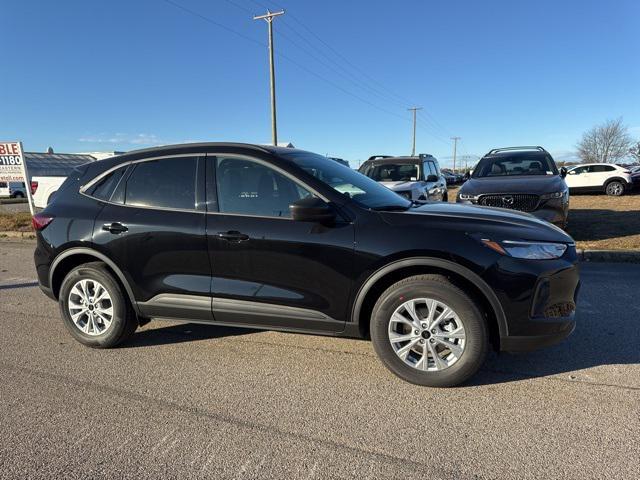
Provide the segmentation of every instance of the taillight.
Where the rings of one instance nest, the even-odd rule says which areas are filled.
[[[38,187],[38,182],[36,181],[31,181],[31,194],[34,195]]]
[[[39,231],[43,229],[50,224],[54,217],[42,214],[43,213],[36,213],[32,218],[32,226],[35,231]]]

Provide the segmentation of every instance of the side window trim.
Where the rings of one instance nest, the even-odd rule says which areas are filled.
[[[150,206],[129,205],[112,201],[113,197],[121,186],[126,186],[126,182],[133,171],[135,165],[140,163],[174,158],[193,157],[198,157],[197,162],[196,175],[198,175],[198,166],[201,160],[208,155],[204,152],[198,153],[189,153],[166,155],[122,162],[99,174],[80,187],[79,193],[94,200],[128,208],[139,208],[157,210],[166,210],[201,213],[206,213],[203,208],[198,210],[194,205],[194,209],[173,208]],[[104,177],[122,167],[126,167],[126,170],[111,194],[109,200],[99,199],[87,193],[87,190]],[[196,179],[196,196],[197,194],[197,189],[200,183],[200,179]]]

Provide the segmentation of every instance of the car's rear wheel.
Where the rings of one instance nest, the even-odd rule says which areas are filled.
[[[620,196],[624,194],[624,185],[619,181],[611,181],[606,185],[605,190],[606,194],[612,196]]]
[[[65,325],[73,337],[81,343],[88,346],[98,348],[109,348],[119,344],[131,336],[136,330],[138,323],[135,313],[120,286],[102,262],[93,262],[78,266],[69,272],[63,281],[60,289],[59,300],[62,315]]]
[[[389,287],[380,297],[373,309],[371,323],[371,336],[375,350],[386,367],[399,377],[414,384],[437,387],[447,387],[461,384],[475,374],[484,362],[489,344],[486,323],[476,303],[460,289],[440,275],[420,275],[407,278]]]
[[[21,192],[16,192],[13,196],[13,198],[17,198],[16,199],[20,198],[20,199],[24,198],[24,194]]]

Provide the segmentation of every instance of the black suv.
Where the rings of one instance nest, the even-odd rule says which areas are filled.
[[[493,149],[481,159],[459,191],[457,197],[457,202],[478,204],[484,206],[512,209],[530,213],[535,216],[562,228],[566,227],[569,208],[569,190],[564,180],[567,172],[564,168],[559,170],[550,154],[542,146],[534,147],[513,147]]]
[[[557,342],[573,331],[576,293],[579,281],[575,244],[565,233],[528,215],[445,203],[422,204],[408,201],[361,174],[323,156],[295,149],[226,143],[205,143],[162,147],[134,152],[78,167],[66,180],[51,205],[32,219],[37,235],[35,262],[40,286],[47,295],[58,301],[66,328],[77,340],[91,347],[113,347],[131,336],[138,326],[154,318],[366,338],[371,337],[376,351],[388,369],[404,379],[421,385],[450,386],[467,380],[481,365],[488,349],[525,350]]]

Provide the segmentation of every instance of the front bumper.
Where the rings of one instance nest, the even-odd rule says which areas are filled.
[[[527,351],[555,344],[570,335],[575,328],[575,312],[580,283],[575,248],[571,247],[562,258],[553,260],[525,260],[508,257],[502,257],[484,276],[490,284],[498,286],[494,290],[503,308],[506,319],[506,331],[501,332],[500,351]]]

